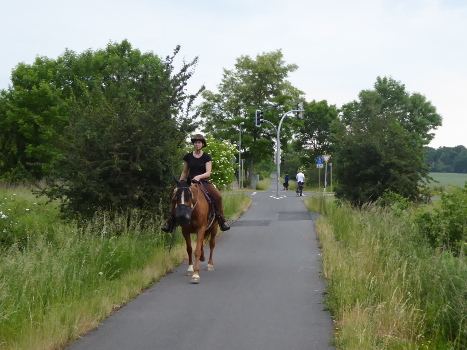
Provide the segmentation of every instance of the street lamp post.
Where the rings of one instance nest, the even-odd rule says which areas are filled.
[[[299,109],[295,110],[292,110],[287,112],[282,115],[281,119],[277,128],[277,151],[276,155],[277,173],[277,188],[276,197],[279,198],[279,193],[280,173],[280,131],[282,123],[285,117],[290,113],[299,112],[303,112],[303,108],[300,104]]]
[[[242,181],[243,183],[242,174],[242,169],[241,152],[241,139],[242,125],[244,125],[244,121],[239,124],[239,188],[242,188]]]

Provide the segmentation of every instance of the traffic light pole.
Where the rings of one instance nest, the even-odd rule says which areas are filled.
[[[239,189],[241,189],[243,184],[243,173],[241,155],[241,141],[242,125],[244,125],[244,121],[239,124],[239,171]]]

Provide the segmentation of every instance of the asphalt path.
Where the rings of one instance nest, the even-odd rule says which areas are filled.
[[[320,252],[314,229],[316,214],[309,213],[302,201],[305,197],[297,197],[294,191],[280,191],[280,198],[276,198],[276,183],[271,181],[271,187],[266,191],[248,193],[253,202],[249,210],[239,219],[232,224],[232,228],[218,236],[217,243],[214,253],[214,271],[205,271],[207,262],[201,263],[200,284],[189,284],[190,277],[185,276],[187,261],[107,319],[96,329],[88,333],[69,346],[67,350],[150,350],[158,349],[177,350],[271,350],[332,349],[332,320],[323,303],[326,286],[321,274]],[[207,254],[210,248],[204,247]]]

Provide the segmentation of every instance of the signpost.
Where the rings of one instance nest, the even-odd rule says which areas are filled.
[[[319,187],[318,187],[320,190],[321,180],[321,169],[324,168],[324,164],[323,163],[324,161],[322,157],[317,157],[316,160],[316,166],[319,170]]]
[[[324,161],[326,165],[325,170],[324,187],[324,194],[326,193],[327,181],[327,169],[328,163],[331,157],[331,155],[323,155],[322,158]]]

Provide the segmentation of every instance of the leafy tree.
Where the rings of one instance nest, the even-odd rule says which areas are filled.
[[[359,95],[359,99],[343,106],[343,112],[340,129],[336,133],[336,153],[334,158],[338,165],[335,172],[338,182],[336,197],[350,200],[355,206],[375,201],[386,192],[389,191],[414,201],[423,199],[425,192],[418,184],[423,180],[428,180],[428,166],[426,165],[424,147],[434,136],[429,131],[441,125],[441,117],[436,113],[436,109],[419,94],[410,94],[405,91],[405,86],[389,78],[378,78],[373,90],[364,90]]]
[[[218,93],[203,91],[204,102],[198,107],[202,118],[205,122],[205,130],[209,131],[214,137],[238,144],[239,136],[238,130],[240,123],[244,123],[242,127],[242,158],[246,160],[250,180],[253,173],[253,164],[265,159],[269,159],[274,152],[273,146],[276,135],[275,128],[266,122],[260,127],[254,127],[254,114],[256,109],[263,110],[264,118],[277,126],[280,118],[284,112],[292,109],[294,103],[303,93],[294,87],[286,80],[289,73],[297,69],[297,65],[285,63],[281,50],[260,54],[254,59],[248,56],[242,56],[238,58],[233,70],[224,69],[222,81],[218,86]],[[286,129],[284,134],[284,141],[288,138]]]
[[[333,154],[334,144],[332,133],[335,121],[338,121],[338,110],[335,105],[328,105],[327,100],[317,101],[312,101],[304,104],[303,120],[299,121],[294,119],[293,122],[297,130],[290,147],[292,153],[286,155],[286,159],[293,159],[293,162],[285,161],[286,169],[294,175],[299,167],[303,167],[308,180],[316,176],[316,169],[312,167],[315,165],[316,158],[324,154]]]
[[[426,159],[427,163],[431,165],[430,171],[435,172],[444,172],[467,173],[467,150],[464,146],[460,145],[455,147],[442,147],[435,149],[430,147],[426,147]]]
[[[309,160],[314,161],[316,157],[325,154],[331,154],[333,145],[332,138],[332,126],[334,122],[338,120],[338,108],[334,105],[328,105],[327,100],[317,101],[314,100],[308,103],[304,103],[304,119],[297,136],[297,140],[294,144],[298,151],[303,149]]]
[[[62,68],[58,62],[39,56],[31,67],[21,62],[12,73],[12,87],[7,90],[0,90],[0,176],[14,180],[29,179],[41,179],[50,168],[51,163],[60,154],[59,145],[59,137],[67,123],[67,102],[72,98],[63,91],[64,86],[58,83],[55,78],[62,72]]]
[[[354,123],[363,126],[377,115],[391,115],[406,131],[410,132],[415,142],[425,145],[429,143],[435,136],[431,131],[441,126],[442,119],[440,115],[436,112],[436,108],[422,95],[418,93],[409,94],[405,89],[405,85],[391,78],[383,77],[385,78],[378,77],[374,86],[374,90],[364,90],[359,93],[359,101],[354,101],[343,106],[342,122],[346,125],[354,125]]]
[[[103,210],[137,208],[152,210],[162,202],[169,203],[171,177],[174,172],[178,172],[180,155],[183,149],[186,135],[197,127],[188,113],[197,94],[189,96],[183,91],[192,73],[197,59],[183,65],[178,73],[174,71],[173,61],[180,48],[174,50],[174,55],[164,60],[151,53],[142,54],[139,50],[133,49],[128,41],[121,43],[110,43],[105,50],[87,51],[79,55],[68,51],[56,61],[71,72],[68,77],[50,75],[49,85],[61,84],[63,93],[70,97],[65,100],[66,125],[60,128],[61,135],[50,127],[56,140],[58,155],[53,161],[47,177],[47,187],[41,192],[52,198],[63,199],[62,209],[66,214],[90,217],[98,208]],[[41,80],[40,84],[44,85],[46,80]]]

